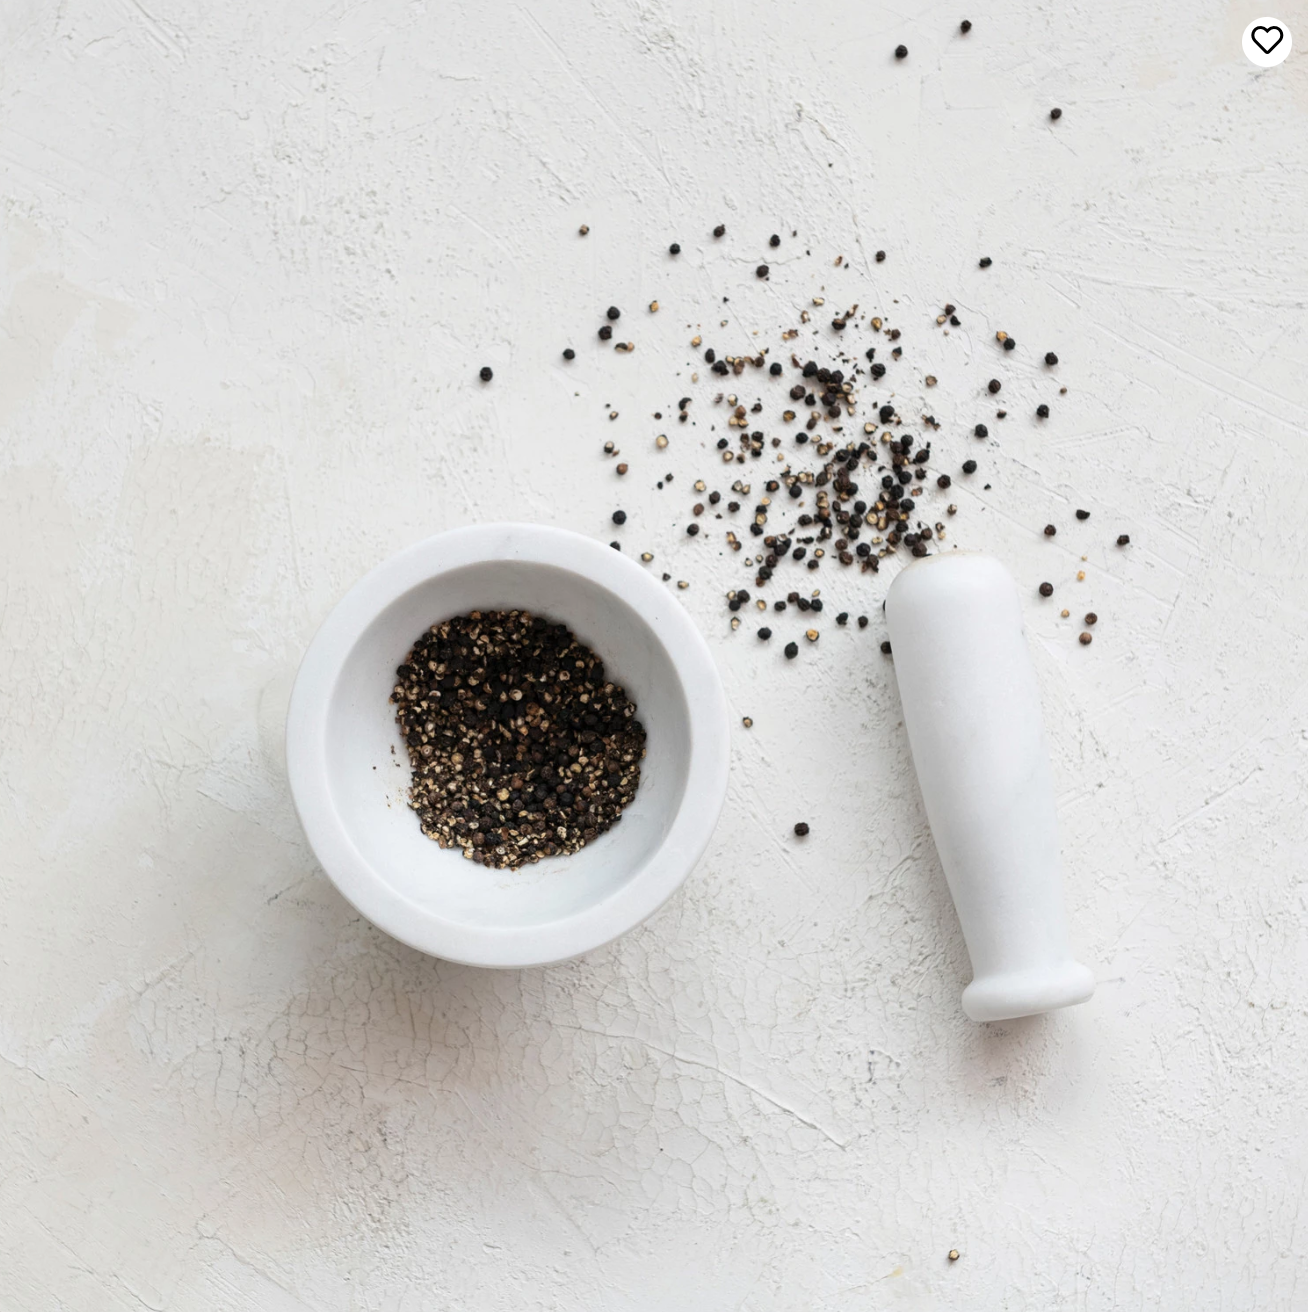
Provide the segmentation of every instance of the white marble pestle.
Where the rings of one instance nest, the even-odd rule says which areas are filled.
[[[963,1011],[975,1021],[990,1021],[1039,1013],[1086,1001],[1095,988],[1091,972],[1070,954],[1063,900],[1053,787],[1034,671],[1024,637],[1020,601],[1012,577],[994,558],[960,551],[924,558],[902,571],[888,591],[886,617],[906,728],[926,812],[971,958],[975,977],[962,994]]]

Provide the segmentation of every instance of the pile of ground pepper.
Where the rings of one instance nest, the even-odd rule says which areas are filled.
[[[647,735],[624,688],[607,679],[603,660],[562,625],[524,611],[476,611],[432,626],[417,639],[400,667],[391,698],[412,765],[410,803],[425,833],[445,847],[460,847],[464,857],[491,867],[512,869],[544,857],[573,853],[613,826],[636,794]]]

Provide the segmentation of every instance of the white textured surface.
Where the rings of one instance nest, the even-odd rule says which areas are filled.
[[[1201,2],[1174,25],[1132,3],[977,6],[970,38],[953,34],[963,6],[800,3],[442,4],[291,0],[8,0],[0,9],[0,167],[3,171],[0,860],[0,1305],[8,1311],[436,1309],[1292,1308],[1308,1302],[1305,1121],[1308,712],[1305,183],[1308,147],[1308,6],[1282,8],[1301,45],[1283,67],[1258,74],[1238,51],[1252,8]],[[497,515],[569,524],[608,540],[617,480],[597,449],[611,436],[629,457],[624,541],[659,552],[715,645],[741,729],[725,823],[684,893],[624,942],[569,966],[514,975],[448,967],[399,947],[354,917],[308,856],[285,793],[279,736],[294,663],[335,596],[383,554],[441,527]],[[866,305],[899,295],[908,373],[939,373],[937,450],[961,457],[1001,326],[1030,349],[1005,365],[1013,416],[988,459],[994,493],[960,492],[956,535],[1103,617],[1088,651],[1050,605],[1027,610],[1054,748],[1074,938],[1101,981],[1093,1004],[1043,1020],[980,1028],[957,1005],[968,968],[915,794],[878,631],[834,628],[795,665],[725,625],[718,589],[741,577],[681,533],[704,430],[673,429],[677,492],[655,492],[651,411],[676,401],[688,323],[731,294],[738,350],[752,326],[772,334],[822,281]],[[1048,345],[1070,390],[1043,430],[1029,419]],[[619,302],[639,351],[627,360],[593,346],[600,309]],[[764,288],[751,275],[772,229],[795,229]],[[885,582],[823,576],[874,615]],[[940,339],[926,317],[949,298],[966,327]]]

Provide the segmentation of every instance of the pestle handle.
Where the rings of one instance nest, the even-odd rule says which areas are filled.
[[[886,615],[906,729],[927,817],[967,944],[975,977],[961,998],[965,1013],[974,1020],[987,1021],[1038,1013],[1086,1001],[1095,988],[1091,972],[1070,954],[1063,899],[1052,775],[1041,719],[1037,683],[1023,631],[1020,601],[1012,578],[996,559],[960,552],[923,558],[900,572],[887,594]]]

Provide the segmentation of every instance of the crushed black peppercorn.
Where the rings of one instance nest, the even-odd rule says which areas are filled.
[[[523,611],[473,612],[433,626],[419,637],[398,669],[391,697],[413,770],[409,799],[424,832],[444,847],[459,847],[466,858],[493,868],[512,869],[545,857],[575,852],[617,823],[639,785],[646,733],[624,688],[607,679],[603,661],[564,626]]]

